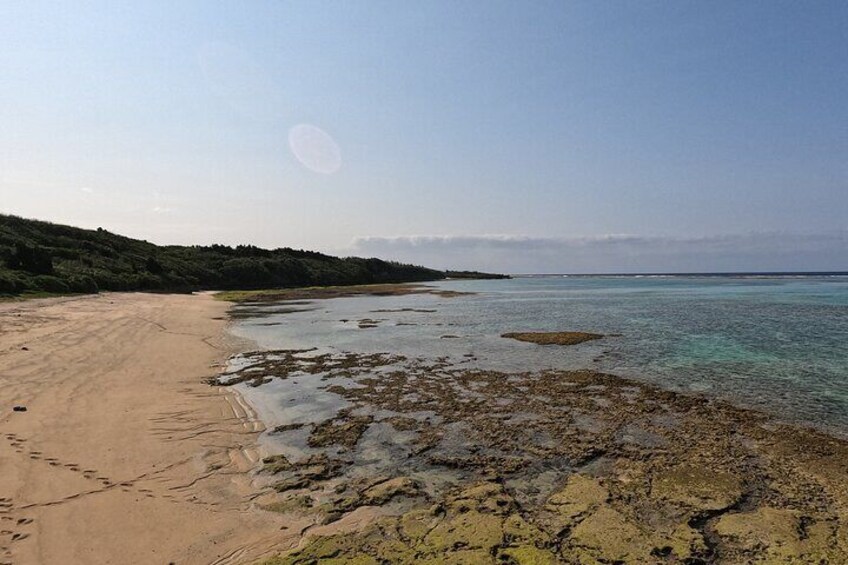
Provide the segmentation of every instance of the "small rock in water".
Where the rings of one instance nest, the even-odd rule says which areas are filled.
[[[27,410],[28,409],[24,406],[19,405],[13,407],[13,411],[18,412],[26,412]]]

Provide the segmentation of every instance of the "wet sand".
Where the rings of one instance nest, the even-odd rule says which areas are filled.
[[[696,395],[683,395],[593,371],[500,372],[473,368],[474,359],[420,359],[388,354],[299,350],[259,351],[238,356],[221,376],[226,357],[249,344],[230,342],[225,331],[228,305],[207,296],[113,295],[0,304],[0,563],[365,563],[810,563],[845,563],[848,553],[848,444],[819,432],[782,424],[761,414]],[[270,403],[290,402],[267,436],[293,449],[263,458],[255,446],[263,426],[241,396],[215,383],[234,384],[250,399],[266,387],[277,387]],[[284,301],[271,308],[317,307]],[[27,412],[11,412],[13,405],[26,405]]]
[[[108,294],[93,296],[0,303],[0,564],[214,563],[248,562],[260,558],[291,537],[280,516],[258,510],[250,502],[256,491],[247,473],[260,457],[253,445],[262,427],[246,404],[222,387],[211,387],[203,381],[216,374],[232,349],[225,337],[227,305],[207,295]],[[11,411],[14,405],[26,406],[26,412]]]

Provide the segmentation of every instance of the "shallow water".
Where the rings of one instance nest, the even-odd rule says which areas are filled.
[[[433,286],[477,293],[451,298],[428,295],[340,298],[313,302],[307,311],[283,312],[278,305],[250,306],[251,310],[279,311],[238,321],[233,331],[269,349],[317,347],[332,351],[389,352],[433,359],[444,356],[468,365],[515,371],[551,368],[589,368],[632,377],[675,390],[703,392],[771,413],[781,418],[815,425],[841,435],[848,434],[848,277],[545,277],[492,281],[444,281]],[[541,346],[500,338],[500,333],[523,330],[572,330],[605,333],[607,338],[571,347]],[[274,424],[290,422],[293,384],[252,388],[250,401],[261,403],[260,414]],[[377,327],[360,329],[358,320],[378,320]]]

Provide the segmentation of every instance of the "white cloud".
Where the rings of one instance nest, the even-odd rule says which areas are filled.
[[[519,273],[561,272],[566,273],[589,272],[692,272],[747,271],[837,270],[848,269],[848,231],[821,234],[759,233],[718,235],[699,237],[678,237],[613,234],[592,237],[548,238],[523,235],[428,235],[391,237],[369,236],[355,238],[350,246],[355,254],[372,255],[444,268],[468,268]]]

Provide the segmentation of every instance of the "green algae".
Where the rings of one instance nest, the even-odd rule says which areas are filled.
[[[606,505],[602,505],[577,524],[572,531],[563,552],[580,563],[644,562],[649,559],[653,547],[646,533],[616,510]]]
[[[729,507],[738,501],[742,495],[742,484],[740,479],[733,474],[712,469],[705,465],[683,464],[657,474],[652,483],[652,495],[672,502],[700,510],[721,510]]]
[[[327,386],[354,406],[315,426],[327,440],[316,442],[330,453],[287,464],[283,459],[266,461],[266,472],[277,472],[277,489],[311,492],[315,507],[301,509],[320,523],[335,520],[361,506],[383,507],[387,515],[355,532],[335,535],[329,545],[312,537],[300,549],[269,563],[715,563],[848,563],[845,525],[848,521],[848,446],[821,434],[768,423],[763,416],[699,397],[680,395],[591,371],[507,374],[491,371],[457,369],[443,360],[427,362],[380,355],[337,354],[303,359],[295,352],[290,358],[281,353],[271,365],[283,379],[293,372],[343,376],[354,384]],[[372,478],[356,472],[356,457],[370,447],[354,430],[363,422],[403,437],[406,458]],[[426,484],[431,470],[456,478],[454,489]],[[634,429],[659,439],[651,442],[630,441]],[[281,511],[300,511],[296,501],[280,505]],[[348,460],[335,459],[343,446]]]
[[[374,419],[368,416],[361,416],[349,417],[344,415],[338,418],[317,424],[313,429],[308,439],[308,446],[313,447],[325,447],[333,445],[340,445],[349,449],[354,447]]]
[[[827,563],[843,563],[845,556],[844,550],[846,540],[839,541],[837,526],[832,520],[822,520],[816,521],[808,517],[803,523],[797,513],[789,510],[767,507],[762,507],[748,512],[742,512],[724,515],[715,524],[715,532],[723,538],[730,552],[743,558],[751,563],[773,564],[784,563],[810,564]]]
[[[509,547],[501,550],[498,554],[502,561],[506,560],[517,565],[555,565],[560,562],[556,555],[550,551],[538,548],[532,545],[523,545],[516,547]]]

